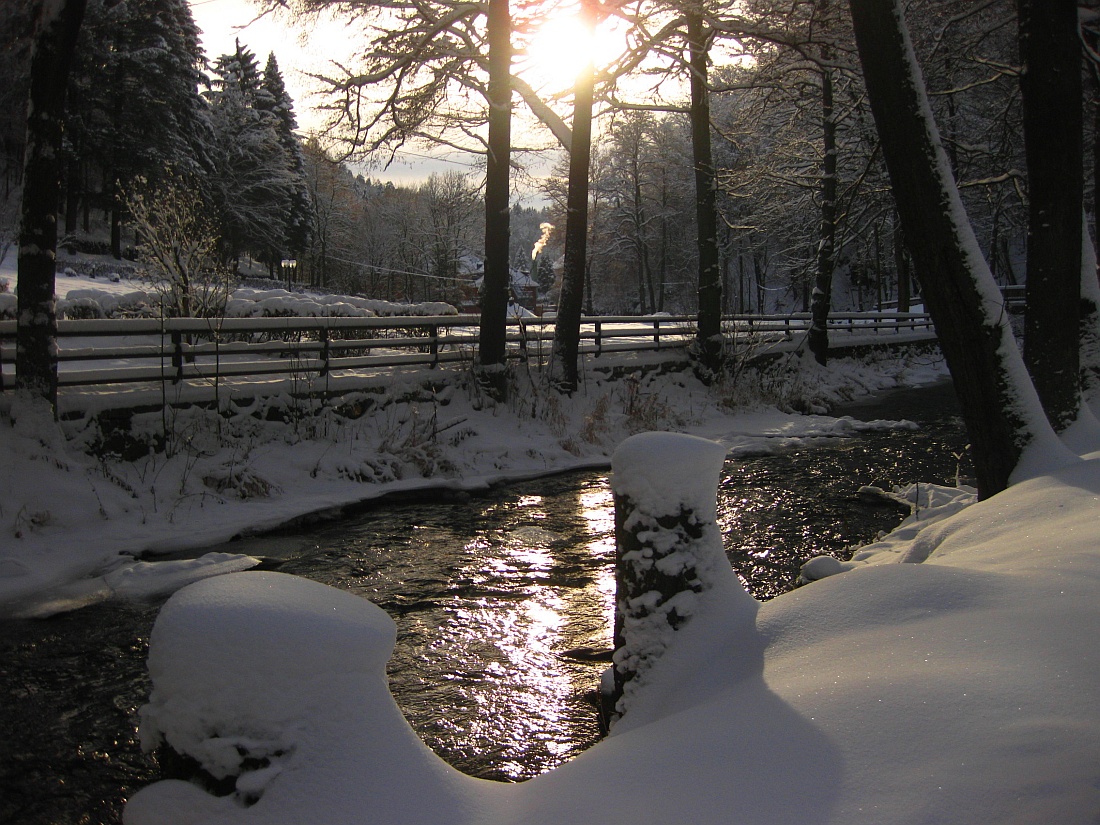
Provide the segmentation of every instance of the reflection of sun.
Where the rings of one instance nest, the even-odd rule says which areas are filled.
[[[625,41],[622,33],[609,26],[601,25],[594,34],[589,32],[577,13],[562,13],[549,18],[534,32],[526,46],[525,53],[517,62],[516,71],[533,86],[553,93],[570,90],[588,60],[592,60],[597,68],[608,65],[623,51]]]

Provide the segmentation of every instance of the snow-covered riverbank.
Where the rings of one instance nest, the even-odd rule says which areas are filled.
[[[1099,529],[1100,462],[1095,458],[1041,473],[980,504],[959,490],[926,490],[924,503],[905,525],[833,574],[761,605],[728,590],[739,586],[733,575],[696,597],[689,622],[677,632],[610,736],[567,764],[517,786],[464,777],[438,759],[412,734],[387,692],[384,666],[394,639],[393,624],[382,611],[347,593],[277,573],[243,573],[196,583],[168,601],[154,629],[150,662],[155,687],[141,728],[149,746],[163,739],[198,759],[215,777],[236,777],[234,793],[218,798],[185,781],[160,782],[136,794],[127,808],[127,823],[435,823],[844,823],[1092,823],[1100,810],[1100,690]],[[699,497],[698,483],[680,467],[669,470],[688,501]],[[670,458],[655,453],[653,471],[660,473]]]
[[[848,435],[860,428],[899,426],[780,411],[768,399],[798,398],[818,406],[890,387],[942,378],[942,364],[927,358],[908,360],[887,359],[872,362],[838,359],[826,370],[807,359],[796,359],[772,378],[763,398],[758,380],[716,389],[704,387],[688,373],[642,373],[617,381],[592,375],[574,398],[564,398],[525,374],[510,404],[489,404],[460,373],[441,389],[437,373],[396,376],[368,402],[374,407],[358,419],[328,411],[302,418],[274,421],[250,408],[228,417],[192,409],[166,419],[158,412],[138,414],[131,423],[133,439],[150,448],[135,460],[122,460],[108,448],[84,451],[105,437],[95,421],[53,423],[49,411],[5,395],[0,413],[0,449],[7,458],[0,473],[0,610],[35,616],[114,596],[170,592],[188,580],[253,565],[252,559],[220,556],[173,563],[135,562],[137,556],[211,546],[241,534],[266,530],[308,514],[329,511],[396,491],[476,488],[558,471],[606,465],[615,446],[634,431],[667,429],[705,436],[736,450],[780,448],[793,442]]]

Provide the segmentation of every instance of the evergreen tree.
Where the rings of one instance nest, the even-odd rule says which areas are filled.
[[[97,189],[112,215],[112,249],[117,258],[121,253],[121,227],[123,195],[137,178],[156,180],[167,167],[191,174],[200,167],[205,123],[204,108],[198,92],[204,59],[197,30],[187,0],[91,0],[77,51],[77,63],[71,83],[67,116],[69,160],[68,164],[66,229],[73,229],[77,199],[83,198],[86,209],[91,194]]]
[[[288,94],[274,53],[270,53],[262,76],[262,90],[266,93],[257,97],[257,107],[272,114],[275,120],[275,126],[289,174],[287,196],[288,208],[284,221],[281,247],[269,257],[272,268],[284,252],[296,258],[309,246],[312,230],[312,202],[306,176],[305,161],[301,143],[296,133],[297,125],[292,100]]]
[[[264,86],[254,54],[238,42],[233,54],[223,55],[214,63],[211,87],[205,94],[210,104],[211,152],[210,197],[218,219],[227,260],[236,260],[247,250],[268,254],[282,246],[286,236],[285,221],[291,207],[290,195],[295,183],[278,130],[279,119],[274,112],[274,100]]]
[[[555,275],[552,261],[548,255],[543,254],[538,257],[535,278],[538,284],[540,291],[545,295],[550,293],[555,281]]]

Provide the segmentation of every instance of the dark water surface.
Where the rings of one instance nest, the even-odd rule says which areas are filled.
[[[273,535],[221,548],[273,557],[280,569],[358,592],[386,609],[398,625],[398,645],[389,667],[393,692],[407,717],[426,742],[458,769],[487,778],[518,780],[543,772],[589,746],[599,736],[590,694],[607,663],[600,658],[610,647],[614,550],[612,505],[605,472],[582,472],[516,484],[481,495],[383,502],[356,517],[299,533]],[[157,606],[109,602],[43,620],[3,621],[0,647],[0,823],[118,823],[125,798],[157,777],[157,766],[136,745],[137,710],[150,690],[144,660]],[[904,515],[895,508],[868,503],[856,494],[863,484],[888,488],[915,482],[953,483],[966,440],[949,385],[893,393],[836,412],[862,419],[909,419],[921,423],[921,429],[872,432],[814,447],[729,461],[719,490],[719,511],[730,559],[754,595],[764,600],[793,587],[800,562],[823,552],[838,555],[896,525]]]

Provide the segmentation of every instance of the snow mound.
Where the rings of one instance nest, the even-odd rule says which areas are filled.
[[[193,785],[175,781],[160,782],[140,792],[127,804],[127,824],[239,821],[246,808],[252,821],[283,822],[304,797],[330,798],[337,792],[349,810],[370,811],[372,821],[397,822],[422,821],[425,810],[462,812],[464,778],[436,757],[414,734],[395,705],[386,684],[385,666],[395,642],[395,624],[380,608],[350,593],[281,573],[248,572],[201,581],[178,592],[162,608],[152,632],[149,668],[154,685],[150,701],[141,711],[140,737],[146,749],[163,745],[198,762],[208,781],[221,786],[224,796],[214,796]]]
[[[457,309],[450,304],[439,302],[409,304],[341,295],[290,292],[280,288],[264,290],[241,287],[228,295],[224,311],[225,317],[238,318],[263,317],[336,317],[423,316],[457,315]],[[58,303],[58,316],[83,318],[156,317],[161,313],[161,295],[141,290],[124,291],[89,288],[69,289]],[[0,317],[15,316],[15,295],[0,293]]]
[[[716,514],[716,486],[726,456],[726,448],[716,442],[688,435],[660,432],[648,432],[629,437],[617,448],[612,459],[613,487],[617,495],[629,497],[640,510],[657,517],[677,514],[682,509],[689,509],[713,520]]]

